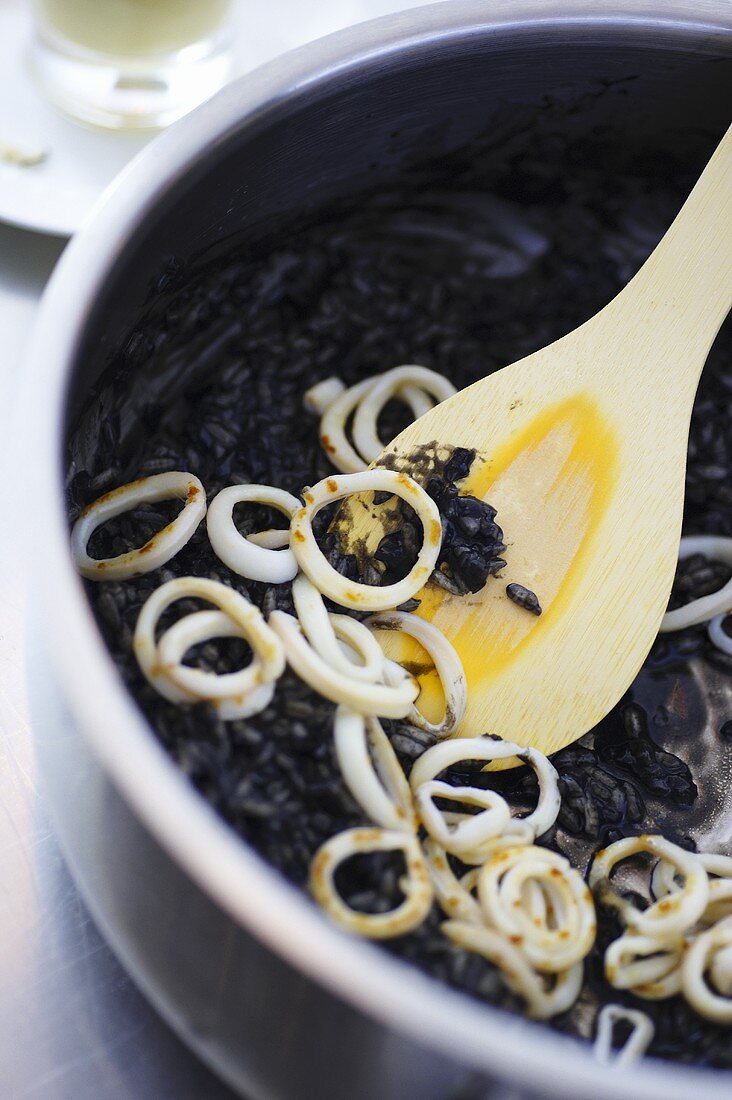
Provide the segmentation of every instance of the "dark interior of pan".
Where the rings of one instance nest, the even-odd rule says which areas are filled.
[[[64,467],[71,511],[120,482],[155,469],[148,443],[156,434],[185,435],[185,422],[225,370],[236,383],[237,365],[249,356],[247,380],[256,414],[233,444],[242,454],[221,460],[214,432],[210,477],[224,484],[240,469],[258,481],[269,468],[256,454],[287,443],[287,433],[259,438],[264,405],[287,410],[293,389],[337,372],[348,380],[407,361],[425,362],[463,384],[562,335],[600,308],[650,251],[727,126],[732,112],[732,42],[695,25],[566,21],[457,33],[392,51],[332,73],[271,103],[203,151],[189,171],[158,196],[106,281],[84,331],[69,392]],[[729,741],[719,734],[732,717],[732,668],[721,659],[710,660],[699,631],[681,644],[660,646],[634,687],[632,700],[650,720],[649,779],[643,791],[645,822],[702,846],[722,844],[730,836]],[[387,336],[370,344],[362,328],[350,346],[338,330],[337,355],[298,351],[296,315],[309,308],[307,282],[317,283],[317,271],[292,282],[299,248],[345,233],[344,257],[357,239],[368,256],[393,249],[398,279],[439,279],[456,273],[489,296],[509,303],[492,326],[481,329],[472,303],[470,348],[444,352],[450,363],[438,362],[439,339],[421,338],[443,308],[460,315],[453,301],[415,302],[414,326],[386,360]],[[565,211],[557,228],[573,278],[553,286],[546,273],[547,211]],[[262,309],[291,326],[252,356],[246,335]],[[563,845],[580,863],[604,839],[587,825],[564,833]],[[241,833],[268,855],[267,844],[195,774],[193,779]],[[587,758],[566,767],[577,785],[602,784],[602,770],[589,742]],[[722,496],[700,528],[731,534]],[[543,273],[535,300],[526,302],[523,286],[532,266]],[[602,197],[603,217],[584,218],[585,198],[593,191]],[[687,529],[694,530],[696,501],[707,489],[691,485]],[[631,213],[623,209],[630,180],[638,180]],[[714,385],[731,386],[728,360]],[[577,814],[593,815],[592,803],[579,799]],[[607,774],[623,773],[617,758]],[[607,245],[619,225],[615,252]]]

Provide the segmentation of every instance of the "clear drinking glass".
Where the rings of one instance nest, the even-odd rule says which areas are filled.
[[[32,53],[32,68],[45,95],[63,112],[85,122],[122,130],[165,126],[211,96],[229,78],[231,58],[230,0],[34,0],[36,30]]]

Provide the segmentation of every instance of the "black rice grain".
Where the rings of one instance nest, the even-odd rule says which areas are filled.
[[[542,614],[542,609],[537,596],[533,591],[520,584],[514,582],[506,585],[506,592],[509,598],[519,606],[538,616]]]

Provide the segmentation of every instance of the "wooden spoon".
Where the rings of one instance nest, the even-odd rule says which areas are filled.
[[[436,623],[457,648],[467,675],[470,703],[457,733],[467,737],[489,732],[551,753],[579,737],[603,717],[633,681],[655,637],[668,600],[675,569],[682,516],[688,429],[697,383],[712,341],[732,303],[732,127],[726,134],[667,234],[631,282],[598,314],[562,339],[466,388],[413,423],[390,444],[375,465],[396,463],[419,479],[410,457],[427,445],[474,448],[479,455],[462,490],[494,504],[508,545],[505,571],[474,596],[455,597],[430,582],[421,592],[418,614]],[[349,545],[361,539],[374,548],[384,533],[363,509],[349,510]],[[536,592],[544,612],[538,617],[512,603],[505,594],[509,582],[519,582]],[[387,633],[381,637],[395,657],[410,657],[410,641]],[[435,677],[426,675],[421,704],[428,712],[435,706]]]

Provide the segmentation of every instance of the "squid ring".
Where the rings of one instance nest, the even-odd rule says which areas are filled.
[[[712,984],[723,996],[732,998],[732,941],[718,950],[711,963],[709,971]]]
[[[383,450],[385,445],[378,435],[377,426],[378,416],[391,397],[400,396],[407,399],[407,386],[430,395],[440,402],[455,394],[457,390],[445,377],[425,367],[410,364],[394,368],[376,378],[370,388],[365,392],[354,413],[352,435],[355,448],[366,463],[374,462]],[[424,407],[418,409],[411,405],[416,419],[432,407],[432,403],[423,399]]]
[[[441,845],[429,838],[423,843],[426,862],[438,902],[447,917],[468,923],[483,924],[482,912],[478,901],[473,895],[471,887],[476,877],[474,870],[458,879],[450,866],[447,854]]]
[[[732,1022],[732,923],[732,917],[727,917],[699,935],[688,948],[681,967],[683,993],[694,1009],[705,1018],[722,1023]],[[707,971],[720,993],[715,993],[704,978]]]
[[[235,573],[248,579],[275,584],[291,581],[298,573],[298,565],[294,555],[290,549],[275,550],[261,544],[257,544],[249,537],[241,534],[234,523],[233,510],[237,504],[247,502],[268,505],[287,515],[288,519],[302,506],[297,498],[281,489],[266,485],[248,484],[231,486],[220,491],[210,503],[207,518],[207,530],[211,545],[218,558]],[[285,532],[275,534],[289,542],[289,534]],[[265,533],[270,539],[276,532],[269,531]]]
[[[605,953],[604,964],[606,978],[614,988],[632,991],[636,996],[649,1000],[661,1000],[676,995],[681,989],[681,965],[686,947],[686,941],[682,936],[667,940],[656,936],[637,935],[626,932],[608,946]]]
[[[419,785],[415,793],[417,805],[422,823],[431,837],[437,841],[448,851],[458,855],[465,851],[469,852],[488,840],[500,835],[507,829],[511,820],[510,808],[500,794],[491,790],[469,787],[458,787],[436,780],[429,780]],[[435,804],[436,797],[482,808],[480,812],[474,815],[464,814],[452,830],[447,824],[442,813]]]
[[[732,916],[732,881],[728,878],[714,878],[709,881],[709,900],[701,919],[701,924],[707,926],[714,924],[726,917]]]
[[[185,616],[168,629],[161,637],[158,643],[158,651],[161,663],[165,666],[179,665],[188,649],[195,645],[217,638],[238,637],[248,640],[242,629],[224,611],[204,610]],[[274,694],[274,682],[268,682],[240,695],[209,700],[222,719],[226,721],[249,717],[264,710],[270,703]]]
[[[303,396],[303,404],[309,411],[322,415],[331,403],[344,392],[346,388],[344,383],[338,377],[332,376],[318,382],[307,390]]]
[[[661,633],[679,630],[706,622],[714,617],[732,610],[732,578],[719,591],[696,599],[685,605],[665,614],[658,629]],[[679,550],[679,561],[692,555],[699,553],[732,567],[732,538],[708,535],[681,538]]]
[[[343,778],[354,798],[373,822],[387,829],[417,833],[417,824],[410,787],[389,740],[377,718],[372,715],[364,716],[341,705],[337,708],[334,723],[334,743],[336,755]]]
[[[305,505],[294,514],[291,523],[291,547],[302,570],[318,590],[341,606],[364,611],[376,611],[392,608],[409,599],[426,583],[436,563],[442,539],[441,519],[436,504],[416,482],[405,474],[383,469],[375,469],[348,475],[339,475],[324,479],[304,493]],[[326,560],[319,547],[312,529],[312,520],[323,507],[355,493],[384,491],[396,495],[414,509],[423,526],[423,543],[413,567],[403,579],[391,585],[373,586],[352,581],[338,573]]]
[[[485,921],[517,946],[535,969],[548,973],[562,972],[583,959],[592,947],[596,932],[595,912],[592,897],[581,876],[562,855],[545,849],[532,846],[498,851],[481,869],[478,876],[478,894]],[[550,908],[554,927],[547,922]]]
[[[372,388],[394,373],[390,371],[383,375],[372,376],[337,394],[325,405],[320,424],[320,441],[330,460],[342,473],[354,473],[366,470],[370,461],[349,442],[346,433],[346,426],[349,418],[359,404],[370,392]],[[432,403],[421,388],[402,382],[391,396],[396,396],[408,405],[414,418],[418,419],[432,407]],[[380,441],[372,458],[376,458],[384,448]],[[316,393],[315,401],[321,396]]]
[[[164,697],[176,703],[244,696],[265,684],[273,683],[282,673],[285,665],[284,649],[278,637],[269,629],[258,608],[229,586],[209,579],[189,576],[170,580],[153,591],[138,616],[133,639],[133,648],[139,665],[146,678]],[[160,617],[169,606],[186,597],[198,598],[212,603],[230,618],[252,647],[255,656],[249,666],[237,672],[219,675],[184,666],[178,662],[166,664],[161,656],[160,643],[155,640],[156,627]],[[189,627],[180,627],[168,644],[176,653],[187,638],[196,638],[201,622],[197,619],[191,633],[185,634]],[[188,640],[186,648],[196,642]]]
[[[320,424],[320,441],[331,462],[341,473],[353,473],[362,472],[367,469],[368,463],[349,442],[346,433],[347,422],[354,410],[375,384],[381,376],[370,377],[338,394],[325,406]],[[406,385],[399,395],[409,406],[415,419],[419,418],[433,406],[421,391]],[[379,446],[377,454],[381,452],[384,446]]]
[[[269,626],[281,641],[288,662],[297,675],[316,691],[333,702],[343,704],[359,713],[389,718],[405,718],[419,690],[411,677],[402,669],[400,681],[389,684],[366,682],[334,669],[308,642],[297,619],[287,613],[277,610],[269,616]],[[332,615],[330,620],[336,635],[357,651],[363,641],[363,631],[373,640],[363,624],[347,615]]]
[[[566,970],[553,976],[555,985],[548,989],[546,983],[547,979],[536,972],[519,949],[498,932],[485,926],[456,920],[448,920],[441,925],[441,930],[456,945],[483,956],[499,969],[507,986],[525,1000],[528,1017],[536,1019],[546,1019],[565,1011],[574,1003],[581,989],[583,970],[582,964],[578,963]]]
[[[715,853],[700,853],[699,858],[707,872],[715,877],[728,879],[732,878],[732,856]]]
[[[349,442],[346,435],[346,425],[351,414],[358,403],[374,383],[374,378],[370,377],[349,388],[337,396],[327,405],[322,415],[319,428],[321,444],[333,465],[342,473],[349,474],[365,471],[368,465]]]
[[[462,862],[477,869],[498,852],[503,850],[532,844],[535,839],[534,831],[530,827],[526,827],[521,819],[512,818],[509,826],[510,830],[487,840],[474,849],[462,851],[459,857]],[[464,815],[458,814],[444,814],[445,821],[449,824],[458,824]]]
[[[369,617],[364,625],[373,630],[382,629],[400,631],[411,636],[421,644],[432,660],[441,683],[445,699],[445,709],[443,717],[438,723],[431,723],[423,716],[415,705],[409,717],[410,724],[441,737],[448,736],[462,720],[467,704],[467,684],[461,660],[454,648],[439,628],[426,620],[407,612],[389,611]]]
[[[415,762],[410,775],[410,784],[416,792],[423,782],[434,779],[443,771],[458,762],[473,760],[491,761],[515,756],[529,764],[535,771],[539,784],[539,796],[535,810],[524,818],[514,820],[510,829],[520,826],[519,833],[529,826],[535,837],[541,835],[549,829],[556,819],[561,803],[558,785],[558,774],[546,756],[534,749],[521,747],[513,743],[487,737],[475,738],[456,738],[444,741],[428,749]]]
[[[300,625],[309,643],[319,656],[335,670],[357,680],[376,682],[381,680],[384,672],[384,654],[376,639],[365,628],[366,624],[359,624],[364,628],[358,631],[359,644],[358,651],[363,661],[362,665],[355,663],[344,653],[333,626],[333,619],[341,618],[327,613],[321,594],[304,574],[299,574],[293,583],[292,592],[295,609]]]
[[[79,572],[88,579],[97,581],[126,579],[153,571],[174,557],[191,538],[206,512],[206,496],[201,480],[188,472],[170,471],[139,479],[108,492],[86,507],[74,524],[71,533],[71,548],[75,564]],[[93,532],[105,522],[142,504],[154,503],[169,499],[181,499],[185,502],[183,508],[173,521],[159,531],[144,545],[111,558],[95,559],[88,554],[87,547]]]
[[[253,532],[246,536],[246,539],[255,546],[273,550],[281,549],[285,547],[289,547],[290,535],[289,528],[285,529],[279,529],[273,528],[258,532]]]
[[[334,921],[349,932],[371,939],[385,939],[409,933],[423,922],[432,906],[433,892],[423,855],[417,837],[409,832],[370,827],[348,829],[330,838],[318,850],[311,863],[310,882],[311,891],[317,903],[329,914]],[[370,914],[354,910],[342,898],[336,889],[334,878],[339,865],[353,855],[390,851],[402,851],[406,865],[406,875],[399,881],[405,898],[396,908],[386,913]]]
[[[613,1064],[620,1067],[633,1064],[645,1054],[654,1036],[655,1027],[649,1016],[644,1012],[618,1004],[611,1003],[603,1006],[598,1015],[596,1036],[593,1051],[595,1058],[603,1064]],[[619,1021],[631,1024],[632,1030],[616,1054],[612,1057],[612,1039],[615,1026]]]
[[[590,886],[604,904],[615,909],[628,927],[639,934],[668,939],[684,933],[701,917],[707,905],[709,896],[708,876],[699,856],[688,852],[660,836],[649,834],[624,838],[595,854],[589,877]],[[662,897],[642,912],[616,891],[610,882],[611,871],[617,863],[639,852],[647,852],[671,864],[684,880],[682,887],[673,894]]]
[[[732,889],[732,883],[728,882],[732,877],[732,857],[713,853],[698,853],[698,858],[709,876],[716,876],[709,881],[710,892],[708,908],[721,896],[726,896],[726,892],[722,895],[715,896],[715,888],[729,885]],[[654,899],[658,899],[666,895],[678,892],[679,886],[676,880],[676,868],[668,861],[661,859],[656,862],[651,875],[651,888]]]
[[[732,656],[732,637],[724,629],[723,624],[730,614],[729,609],[723,613],[716,616],[709,621],[707,629],[708,635],[713,644],[721,651]],[[732,594],[730,597],[730,608],[732,608]]]

